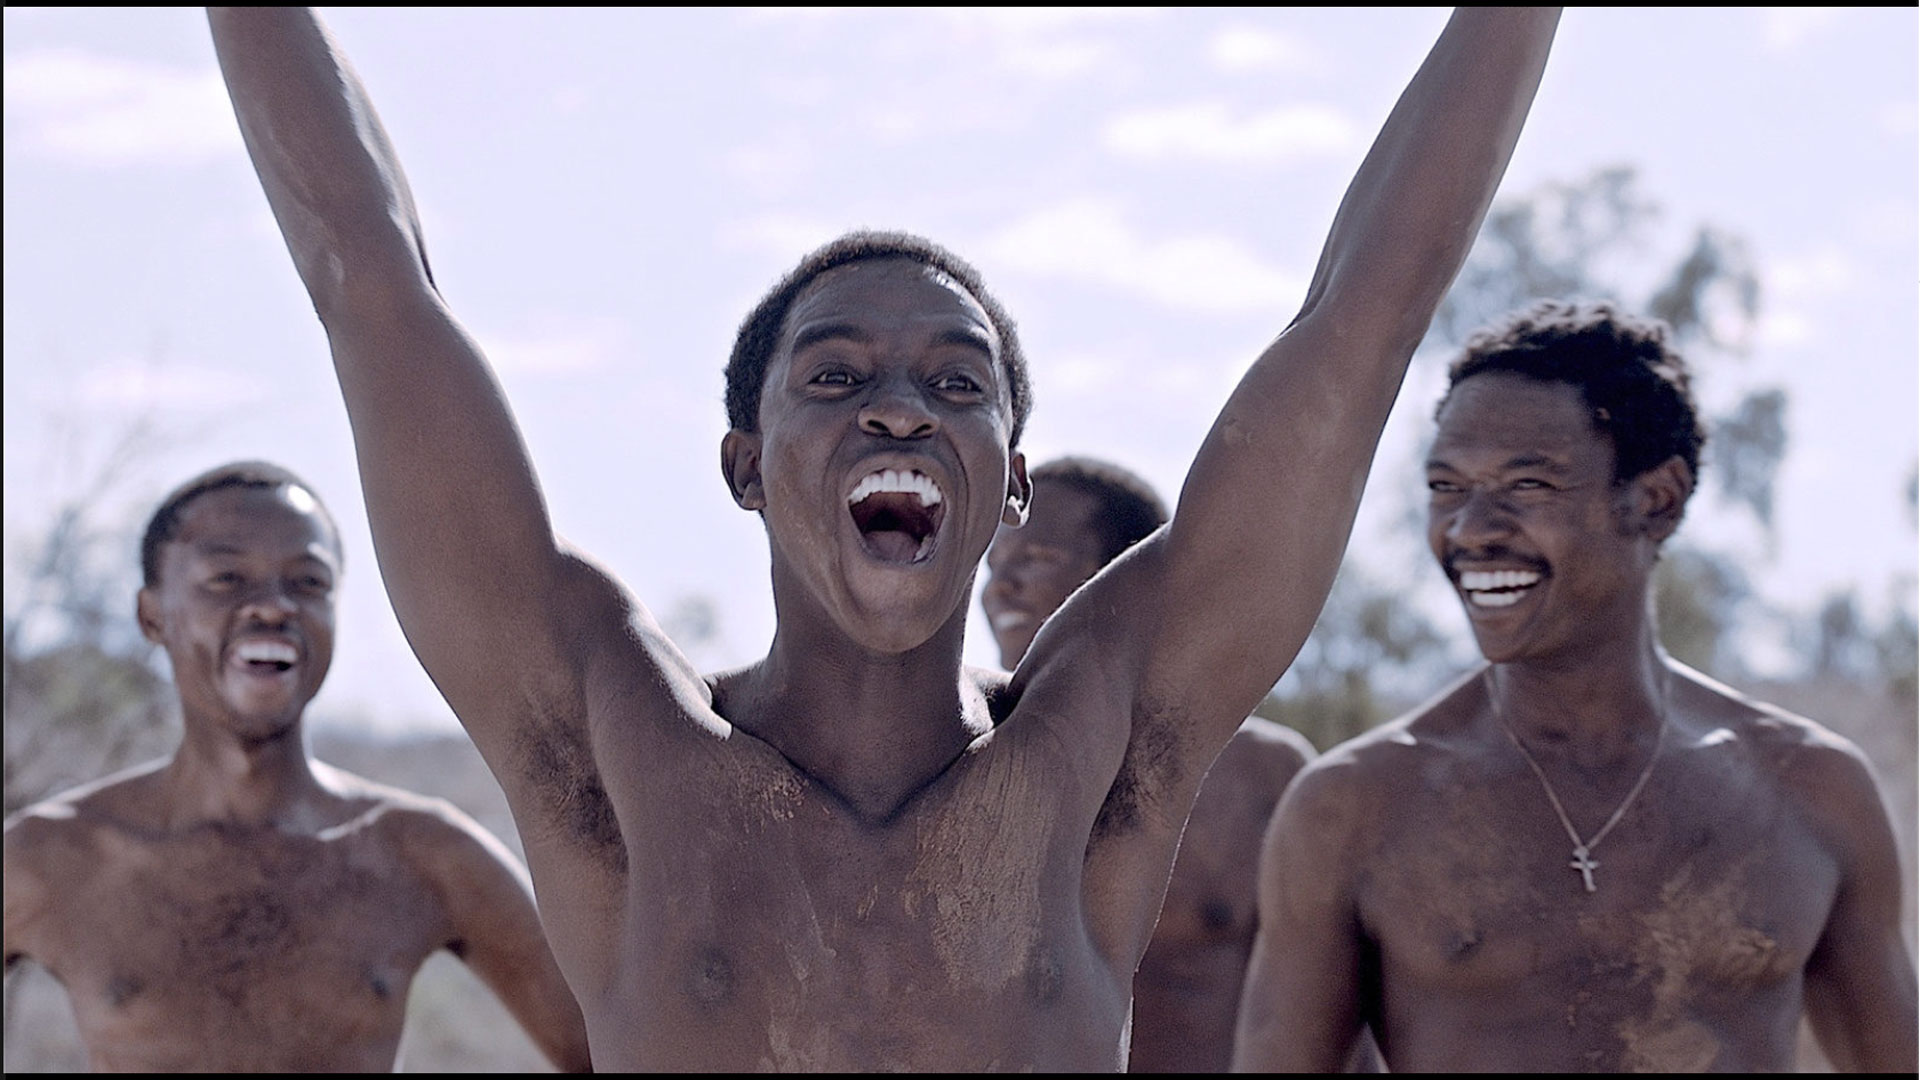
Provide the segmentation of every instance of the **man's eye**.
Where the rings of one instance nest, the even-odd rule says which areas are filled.
[[[240,575],[232,571],[224,571],[211,575],[207,580],[207,584],[212,587],[219,588],[230,588],[237,585],[242,581]]]
[[[979,382],[969,375],[958,373],[941,376],[935,383],[936,389],[944,392],[967,393],[975,393],[981,389]]]
[[[1434,494],[1445,494],[1454,493],[1459,490],[1458,485],[1450,481],[1437,479],[1429,479],[1428,484],[1429,491]]]
[[[831,369],[817,374],[810,380],[813,385],[838,386],[854,386],[856,381],[852,372],[840,369]]]
[[[1551,487],[1545,480],[1530,477],[1517,479],[1512,486],[1517,490],[1542,490]]]

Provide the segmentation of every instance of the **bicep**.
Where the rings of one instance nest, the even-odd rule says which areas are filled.
[[[1862,767],[1850,787],[1855,787],[1842,829],[1842,877],[1827,923],[1807,969],[1806,1007],[1811,1024],[1827,1056],[1843,1071],[1914,1072],[1920,1027],[1916,1022],[1916,979],[1913,960],[1901,929],[1903,883],[1896,841],[1887,814]]]
[[[1344,846],[1331,831],[1320,791],[1307,798],[1284,797],[1267,830],[1262,847],[1259,872],[1260,927],[1248,967],[1236,1035],[1235,1071],[1338,1071],[1346,1064],[1359,1033],[1362,943],[1347,875],[1338,856]]]
[[[580,1009],[554,958],[524,870],[499,841],[475,827],[451,843],[452,855],[444,860],[442,894],[448,905],[452,936],[446,945],[491,989],[554,1064],[565,1071],[587,1067],[585,1028]]]

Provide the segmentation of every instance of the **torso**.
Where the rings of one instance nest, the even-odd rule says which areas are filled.
[[[592,754],[546,748],[522,759],[591,760],[606,780],[605,807],[617,822],[621,852],[597,843],[593,816],[551,801],[554,781],[508,785],[536,881],[575,883],[564,898],[551,884],[540,892],[555,950],[581,1003],[599,1069],[1020,1071],[1117,1070],[1124,1059],[1129,977],[1151,922],[1141,919],[1139,942],[1115,944],[1102,923],[1103,871],[1088,869],[1100,812],[1124,749],[1119,730],[1102,766],[1089,767],[1086,751],[1050,734],[1053,691],[1036,685],[1008,715],[885,821],[867,821],[771,747],[708,714],[666,724],[610,713],[595,720]],[[1177,833],[1143,829],[1144,842],[1169,861]],[[605,891],[625,899],[601,911],[585,898]]]
[[[446,943],[451,932],[428,884],[411,867],[404,834],[377,803],[336,828],[312,836],[216,823],[168,830],[117,814],[97,796],[81,803],[76,815],[24,822],[40,831],[32,850],[37,879],[48,883],[44,908],[26,926],[27,952],[66,986],[92,1066],[98,1071],[388,1071],[394,1067],[411,980],[428,955]]]
[[[1381,956],[1381,1047],[1393,1069],[1416,1071],[1763,1071],[1793,1068],[1804,968],[1819,939],[1840,878],[1837,862],[1799,815],[1782,779],[1785,760],[1805,741],[1810,724],[1767,716],[1692,684],[1673,702],[1666,748],[1642,795],[1593,854],[1596,890],[1588,893],[1571,862],[1571,844],[1532,772],[1509,743],[1469,737],[1445,705],[1364,751],[1373,761],[1380,825],[1363,854],[1357,887],[1358,916]],[[1605,799],[1579,803],[1561,794],[1581,836],[1591,836],[1623,793],[1630,775]]]
[[[1304,740],[1282,741],[1290,733],[1259,719],[1249,721],[1221,753],[1203,782],[1184,833],[1154,937],[1136,975],[1130,1072],[1226,1072],[1230,1065],[1241,990],[1258,922],[1256,906],[1257,866],[1262,835],[1285,785],[1306,761]]]

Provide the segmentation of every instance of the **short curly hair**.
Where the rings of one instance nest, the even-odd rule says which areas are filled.
[[[810,252],[766,293],[740,325],[727,366],[725,400],[730,427],[750,433],[758,430],[758,410],[766,376],[793,301],[813,281],[828,270],[862,261],[893,258],[908,258],[951,277],[981,305],[1001,342],[1001,362],[1007,380],[1012,410],[1010,446],[1017,448],[1030,409],[1031,395],[1027,367],[1012,318],[986,289],[979,273],[965,260],[933,241],[905,232],[856,229]]]
[[[336,554],[344,565],[344,551],[338,525],[313,488],[291,470],[265,461],[251,460],[233,462],[210,469],[184,482],[165,497],[147,523],[140,546],[143,587],[152,588],[159,584],[161,552],[164,545],[177,537],[186,510],[193,501],[212,492],[229,488],[277,489],[284,486],[298,487],[313,497],[318,512],[328,525]]]
[[[1669,344],[1669,327],[1660,320],[1635,318],[1605,301],[1542,300],[1472,335],[1449,369],[1449,384],[1434,413],[1437,419],[1462,381],[1488,372],[1510,372],[1537,380],[1572,384],[1579,392],[1597,431],[1609,438],[1615,450],[1613,478],[1615,484],[1638,476],[1678,454],[1697,478],[1706,436],[1692,388],[1688,364]]]
[[[1036,486],[1043,481],[1063,484],[1089,495],[1099,501],[1094,523],[1100,531],[1103,548],[1102,567],[1170,520],[1170,514],[1164,501],[1146,480],[1122,466],[1092,457],[1069,456],[1052,460],[1030,471],[1030,479]]]

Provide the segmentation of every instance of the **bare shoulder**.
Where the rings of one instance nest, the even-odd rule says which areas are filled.
[[[10,867],[16,855],[77,838],[106,823],[140,827],[152,818],[157,789],[157,778],[167,765],[166,759],[156,759],[77,786],[24,806],[7,817],[5,824],[7,856]]]
[[[1317,752],[1307,739],[1291,727],[1257,716],[1249,716],[1242,724],[1223,752],[1258,762],[1267,767],[1284,768],[1291,774],[1317,756]]]
[[[1671,665],[1677,677],[1674,709],[1690,749],[1724,755],[1730,753],[1747,768],[1742,779],[1749,784],[1772,784],[1782,798],[1820,832],[1850,832],[1868,818],[1885,813],[1870,760],[1856,744],[1818,722],[1750,696],[1676,662]]]
[[[1408,712],[1345,741],[1308,760],[1289,787],[1282,810],[1296,802],[1329,820],[1338,817],[1377,831],[1390,818],[1384,810],[1416,799],[1436,786],[1437,779],[1471,766],[1479,751],[1472,724],[1481,691],[1477,671],[1463,676]]]
[[[502,862],[515,866],[519,864],[502,842],[451,801],[382,783],[315,760],[314,773],[341,803],[340,821],[331,827],[340,835],[363,829],[377,830],[428,872],[445,863]]]

